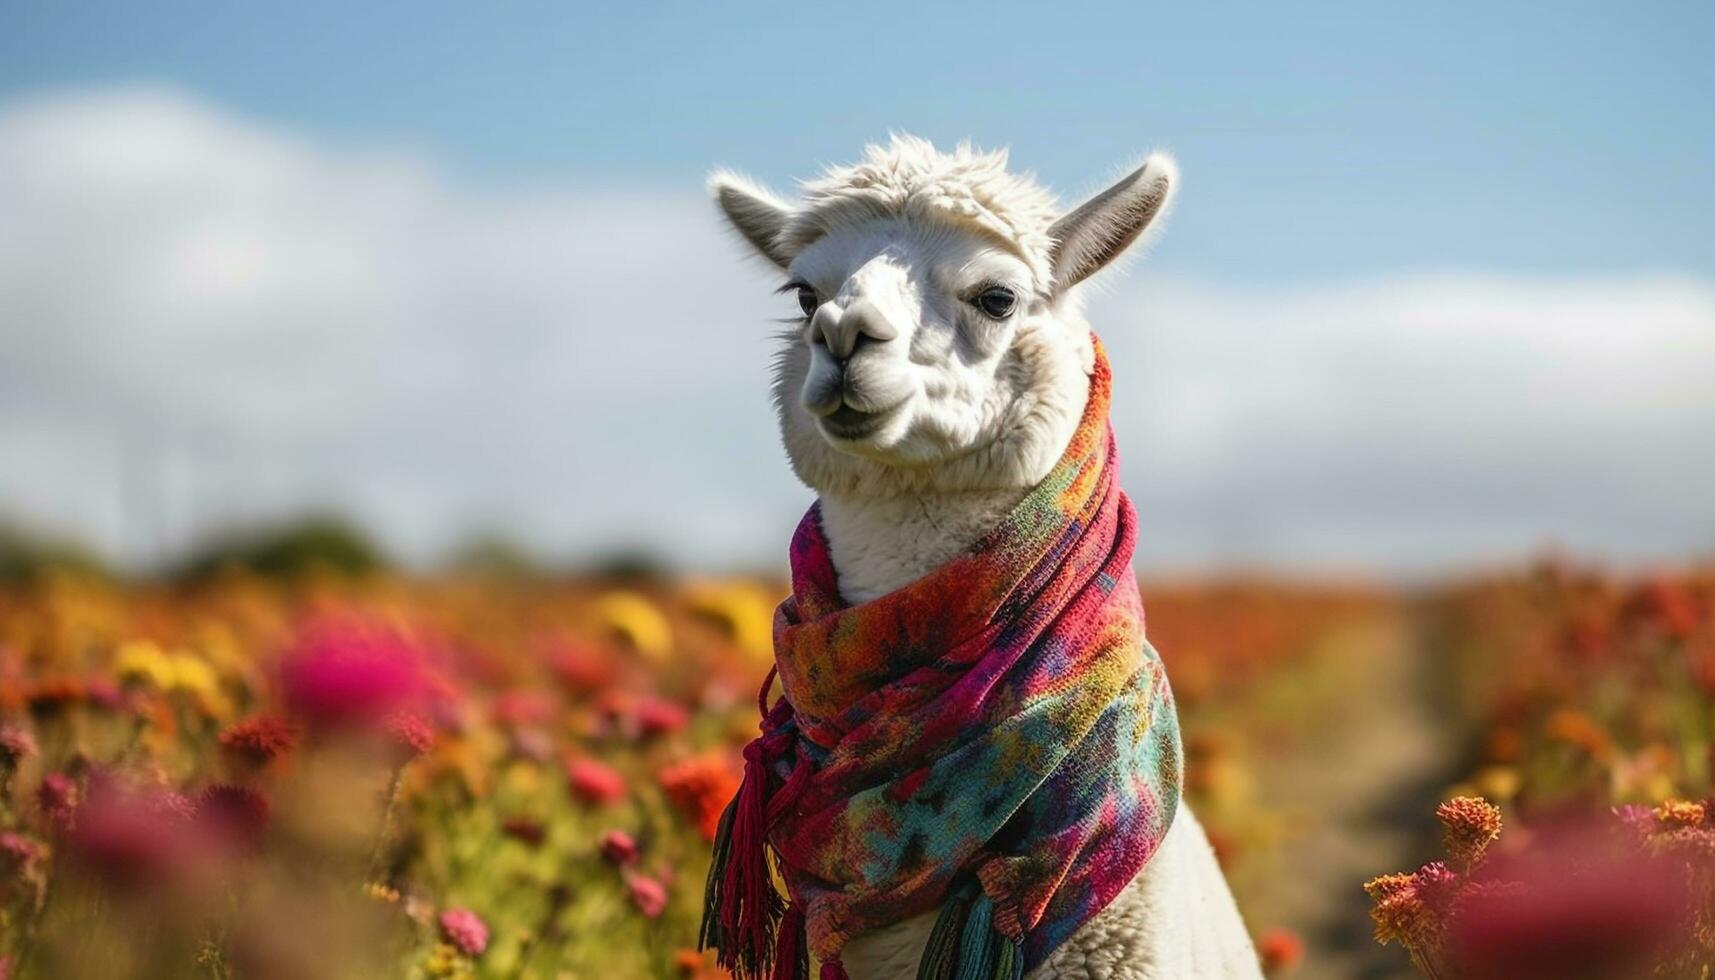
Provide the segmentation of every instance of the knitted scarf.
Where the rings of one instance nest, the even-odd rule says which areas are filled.
[[[1163,839],[1178,804],[1182,758],[1175,708],[1160,659],[1144,639],[1144,618],[1131,563],[1136,534],[1136,512],[1116,481],[1117,456],[1108,419],[1111,373],[1099,342],[1086,410],[1062,459],[978,545],[910,585],[859,606],[842,603],[817,505],[802,520],[791,545],[793,590],[775,614],[776,666],[758,694],[762,734],[745,748],[745,777],[718,830],[700,941],[741,978],[808,980],[812,955],[824,980],[846,980],[840,950],[855,936],[941,907],[920,967],[919,980],[1003,980],[1020,977],[1105,906],[1138,874]],[[784,695],[769,707],[769,689],[778,675]]]

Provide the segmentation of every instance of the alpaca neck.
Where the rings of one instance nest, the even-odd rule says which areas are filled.
[[[971,547],[1000,522],[1047,475],[1064,454],[1085,409],[1094,354],[1088,346],[1057,347],[1040,339],[1021,344],[1023,369],[1029,372],[1028,394],[1015,399],[1006,437],[982,454],[988,465],[979,473],[985,489],[932,489],[918,485],[887,494],[824,489],[820,496],[822,524],[843,601],[852,604],[869,601],[914,582]]]
[[[841,598],[853,604],[869,601],[918,580],[975,544],[1029,492],[1027,488],[914,495],[880,499],[859,497],[822,497],[821,504],[822,525],[836,572]]]

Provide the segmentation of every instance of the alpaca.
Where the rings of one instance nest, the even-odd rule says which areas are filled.
[[[781,336],[773,396],[792,470],[819,496],[821,523],[843,601],[862,604],[916,581],[981,540],[1056,464],[1084,410],[1096,355],[1091,329],[1083,315],[1079,285],[1140,239],[1167,209],[1178,181],[1173,160],[1159,154],[1064,216],[1030,176],[1008,172],[1005,152],[983,153],[964,145],[947,154],[914,137],[895,136],[888,145],[868,147],[865,159],[804,184],[801,202],[791,205],[736,173],[716,172],[709,185],[729,224],[760,257],[784,271],[801,317]],[[1260,977],[1256,955],[1206,836],[1182,801],[1164,839],[1141,873],[1038,966],[1031,977],[1148,980]],[[859,935],[846,946],[843,965],[854,980],[915,976],[936,916],[929,912]]]

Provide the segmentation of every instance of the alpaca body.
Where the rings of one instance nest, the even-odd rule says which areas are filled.
[[[1202,829],[1183,801],[1170,831],[1144,871],[1110,905],[1066,941],[1027,980],[1255,980],[1262,976],[1254,948]],[[927,914],[855,939],[845,953],[845,966],[853,980],[891,980],[914,977],[936,916]]]
[[[1246,980],[1262,977],[1252,943],[1200,824],[1182,800],[1171,829],[1143,872],[1103,911],[1067,940],[1030,978],[1034,980]],[[1020,500],[1022,491],[923,496],[882,500],[823,498],[823,521],[844,595],[851,602],[864,602],[906,585],[971,546]],[[847,948],[844,961],[852,980],[889,980],[914,977],[936,916],[932,912],[857,938]]]

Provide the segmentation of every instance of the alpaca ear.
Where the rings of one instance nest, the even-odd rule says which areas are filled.
[[[1054,241],[1052,259],[1055,294],[1063,293],[1112,261],[1141,236],[1157,217],[1165,212],[1178,183],[1178,168],[1169,155],[1151,154],[1141,167],[1055,222],[1048,232]]]
[[[763,257],[783,269],[789,265],[792,256],[780,245],[780,238],[791,213],[790,208],[771,193],[743,176],[729,171],[716,171],[709,179],[708,186],[721,210],[733,228]]]

